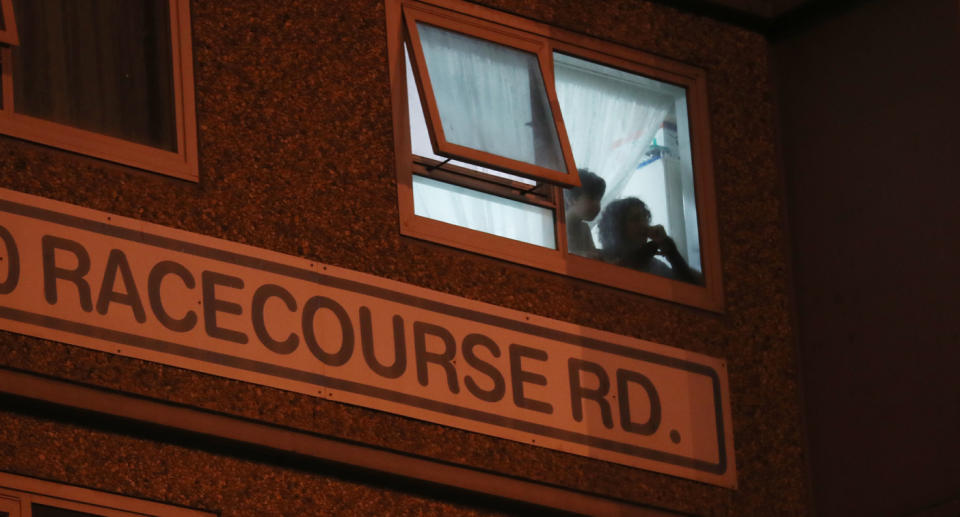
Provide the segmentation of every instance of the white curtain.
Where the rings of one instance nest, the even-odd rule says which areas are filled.
[[[418,215],[495,235],[552,249],[556,249],[553,212],[549,209],[516,201],[415,175],[413,179],[414,213]]]
[[[408,108],[412,151],[415,155],[443,162],[448,158],[434,154],[428,130],[415,79],[407,50],[405,45],[406,81],[408,92]],[[513,181],[527,184],[532,186],[537,185],[535,181],[474,164],[451,159],[448,163],[480,172],[509,179]]]
[[[413,179],[414,214],[471,229],[556,250],[556,242],[554,230],[554,218],[552,210],[503,198],[489,194],[415,175]],[[407,69],[408,103],[410,122],[412,152],[417,155],[441,161],[446,158],[433,153],[415,80],[408,60]],[[451,159],[452,164],[531,185],[536,184],[531,180]]]
[[[671,98],[652,89],[659,86],[656,81],[570,56],[554,53],[554,59],[558,99],[577,167],[590,170],[604,179],[608,185],[601,205],[622,197],[624,189],[644,157],[644,153],[668,113],[673,102]]]
[[[418,30],[444,133],[449,142],[557,170],[564,170],[562,156],[536,55],[492,42],[427,25],[418,23]]]
[[[532,124],[537,108],[531,98],[530,62],[516,57],[511,49],[504,55],[503,46],[422,25],[418,28],[425,46],[431,48],[426,57],[447,140],[529,161],[544,154],[537,150]],[[576,58],[555,53],[556,87],[562,113],[577,167],[591,170],[606,180],[607,188],[603,204],[620,196],[673,103],[671,96],[657,89],[662,83]],[[548,210],[465,189],[415,177],[414,186],[415,214],[488,233],[549,247],[555,247],[553,214]],[[431,151],[422,109],[412,74],[407,76],[412,145],[415,154],[437,158]]]

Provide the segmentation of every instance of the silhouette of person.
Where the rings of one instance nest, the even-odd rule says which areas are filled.
[[[571,188],[564,191],[566,229],[568,252],[589,258],[600,259],[601,255],[594,242],[588,222],[596,218],[600,211],[600,202],[606,188],[606,181],[589,170],[579,169],[578,171],[581,183],[580,187]]]
[[[600,238],[604,260],[612,263],[665,277],[692,283],[703,284],[702,276],[691,268],[680,254],[675,243],[666,233],[661,225],[650,226],[651,212],[643,201],[635,197],[629,197],[612,202],[605,207],[599,223]],[[660,260],[657,256],[662,256],[666,261]]]

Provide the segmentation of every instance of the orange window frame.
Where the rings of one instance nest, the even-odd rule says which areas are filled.
[[[707,98],[706,72],[700,68],[479,6],[460,0],[386,0],[389,63],[393,106],[400,231],[402,235],[441,244],[586,281],[716,312],[724,312],[724,303]],[[552,54],[561,52],[686,88],[694,175],[694,190],[704,284],[697,285],[567,253],[563,195],[560,187],[545,182],[533,187],[467,170],[412,154],[404,49],[410,22],[404,15],[412,10],[427,10],[456,23],[482,27],[488,31],[503,31],[545,41],[550,67],[543,76],[553,90]],[[421,176],[552,209],[554,213],[555,249],[546,248],[415,215],[413,199],[413,176]]]
[[[15,46],[19,44],[18,36],[13,8],[12,0],[0,0],[0,15],[2,15],[3,27],[0,31],[0,45],[5,44]]]
[[[12,73],[13,52],[9,46],[0,45],[0,65],[3,97],[0,106],[0,133],[14,137],[117,163],[194,182],[198,181],[199,176],[192,48],[190,25],[189,0],[169,0],[170,29],[177,151],[169,151],[146,145],[16,113],[14,109],[14,83]],[[8,29],[13,26],[13,46],[17,46],[15,21],[12,0],[0,0]],[[0,32],[0,39],[6,33]]]
[[[424,108],[430,136],[436,154],[506,171],[535,180],[571,187],[580,185],[578,174],[562,117],[554,85],[552,56],[549,47],[542,38],[533,38],[523,32],[500,26],[493,28],[487,25],[477,23],[469,17],[423,4],[405,3],[403,9],[414,75],[418,82],[421,101]],[[446,139],[419,35],[418,22],[489,41],[526,52],[536,56],[564,161],[565,173],[481,150],[452,143]]]

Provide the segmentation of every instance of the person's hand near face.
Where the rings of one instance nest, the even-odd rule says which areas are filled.
[[[676,245],[672,239],[666,233],[662,225],[657,225],[650,227],[648,234],[651,242],[655,243],[658,249],[658,254],[670,257],[669,256],[676,252]]]
[[[664,227],[661,225],[655,225],[650,227],[649,226],[648,236],[650,240],[660,245],[669,238],[666,233]]]

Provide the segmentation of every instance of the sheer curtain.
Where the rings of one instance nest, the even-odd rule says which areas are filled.
[[[624,189],[640,163],[657,130],[663,122],[673,103],[672,99],[653,90],[658,82],[633,74],[555,52],[554,58],[557,94],[577,168],[590,170],[605,179],[607,186],[602,205],[623,196]]]
[[[556,170],[565,170],[558,139],[536,54],[424,24],[418,22],[417,27],[445,136],[449,142]]]
[[[445,134],[448,141],[526,162],[546,166],[563,164],[553,119],[544,116],[546,94],[535,56],[500,45],[421,24],[418,27]],[[552,249],[556,248],[553,211],[424,177],[413,176],[414,213],[418,215],[491,234]],[[406,67],[412,150],[416,155],[441,160],[445,159],[434,154],[429,139],[424,113],[409,61]],[[453,161],[457,165],[532,185],[536,182],[479,166]],[[538,134],[553,135],[556,152],[545,151]]]
[[[543,113],[540,98],[546,98],[539,72],[535,56],[493,43],[425,25],[418,26],[445,134],[449,141],[533,163],[543,165],[551,154],[542,144],[544,133],[557,138],[550,112]],[[672,98],[656,89],[663,83],[569,56],[555,53],[555,81],[561,109],[577,166],[589,169],[606,179],[607,189],[604,202],[620,197],[673,103]],[[415,176],[413,184],[415,214],[492,234],[555,249],[554,214],[549,210]],[[408,66],[407,77],[412,146],[416,155],[440,159],[432,152],[415,82]],[[557,144],[557,162],[562,164]]]
[[[415,175],[413,179],[414,211],[417,215],[507,238],[524,242],[556,250],[553,210],[500,197],[470,189]]]
[[[554,218],[551,210],[506,199],[489,194],[415,175],[413,179],[414,211],[417,215],[507,238],[555,249]],[[415,81],[408,62],[407,73],[408,103],[411,131],[412,152],[416,155],[442,161],[444,157],[434,154],[430,142],[426,124]],[[532,185],[533,181],[467,163],[451,160],[453,164]]]

